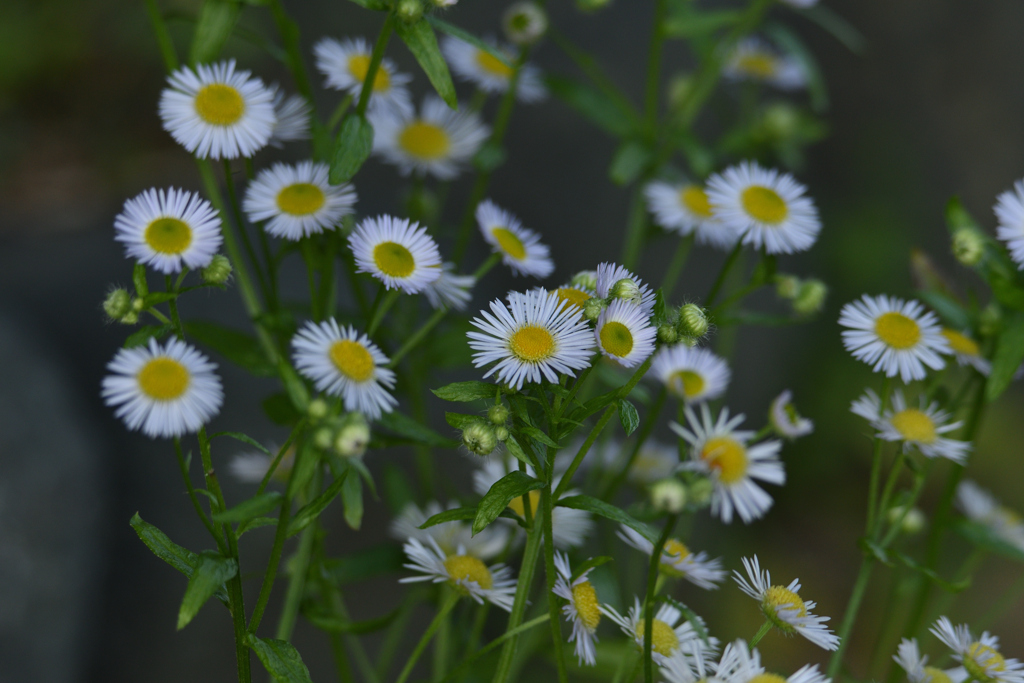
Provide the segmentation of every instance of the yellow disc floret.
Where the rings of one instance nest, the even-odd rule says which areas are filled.
[[[747,683],[787,683],[787,679],[780,675],[766,672],[755,676],[747,681]]]
[[[758,186],[750,186],[741,192],[741,202],[745,212],[759,222],[770,224],[776,224],[782,222],[788,216],[788,208],[785,202],[776,191],[766,187]]]
[[[727,484],[735,483],[743,478],[746,474],[748,463],[746,448],[731,437],[714,437],[706,442],[701,451],[701,457],[711,469],[718,471],[719,480]]]
[[[948,674],[944,671],[935,667],[926,667],[928,666],[922,668],[925,675],[925,679],[930,683],[952,683],[952,681]]]
[[[137,379],[140,390],[150,398],[160,401],[174,400],[184,394],[188,387],[190,380],[190,374],[183,364],[171,358],[165,357],[157,357],[147,362],[137,374]]]
[[[556,289],[554,293],[559,299],[567,304],[575,307],[581,309],[587,300],[592,298],[590,294],[574,288],[568,287]]]
[[[345,339],[334,342],[329,352],[330,359],[338,370],[347,377],[357,382],[364,382],[370,379],[373,375],[375,364],[372,355],[363,345],[353,340]]]
[[[194,105],[196,112],[203,121],[211,125],[226,126],[236,123],[243,115],[245,111],[245,103],[239,91],[233,87],[225,84],[214,83],[202,87],[195,96]]]
[[[415,271],[415,260],[410,250],[403,245],[395,242],[385,241],[375,246],[373,252],[373,259],[380,271],[389,276],[399,278],[407,278]]]
[[[449,575],[451,584],[459,591],[468,594],[468,589],[458,582],[465,581],[470,581],[474,582],[483,589],[490,589],[492,585],[492,577],[490,572],[483,562],[477,558],[466,555],[450,555],[444,561],[444,565]]]
[[[188,224],[178,219],[164,216],[153,221],[147,226],[144,236],[146,242],[156,253],[175,255],[183,253],[191,245],[193,237],[192,231]]]
[[[361,82],[365,82],[371,59],[370,55],[362,54],[356,54],[349,57],[348,62],[348,69],[353,78]],[[373,91],[377,92],[389,90],[390,85],[390,76],[384,65],[380,64],[375,74],[373,86]]]
[[[736,63],[737,69],[742,72],[761,79],[767,79],[774,75],[777,69],[777,63],[774,57],[763,53],[759,54],[755,53],[742,56]]]
[[[634,344],[632,333],[626,325],[616,321],[611,321],[604,324],[601,329],[599,335],[602,348],[610,354],[619,357],[625,357],[632,351]]]
[[[595,631],[601,619],[601,614],[595,589],[589,581],[584,581],[572,587],[572,602],[576,609],[579,621],[591,632]]]
[[[534,325],[528,325],[520,328],[509,338],[509,347],[512,352],[519,360],[527,362],[538,362],[546,359],[553,355],[556,349],[554,338],[546,328]]]
[[[975,357],[980,356],[980,348],[976,341],[959,332],[946,328],[940,332],[946,338],[954,352],[963,355]]]
[[[712,208],[707,195],[704,189],[695,185],[689,185],[681,189],[679,195],[680,202],[692,213],[703,218],[710,218],[712,215]]]
[[[798,594],[782,586],[772,586],[767,589],[762,600],[762,612],[775,626],[788,633],[795,633],[795,628],[789,623],[781,618],[778,613],[780,608],[785,609],[787,614],[793,615],[793,609],[797,610],[795,616],[802,617],[807,616],[807,610],[805,604]]]
[[[901,313],[890,311],[879,316],[875,322],[875,332],[881,341],[891,347],[899,350],[911,348],[917,344],[921,335],[920,328],[916,322]]]
[[[451,147],[451,141],[447,132],[442,128],[434,124],[418,120],[408,124],[398,137],[398,143],[409,155],[423,159],[431,160],[440,159],[447,155]]]
[[[506,228],[500,227],[496,227],[491,230],[492,235],[498,243],[501,250],[508,255],[517,260],[523,260],[526,256],[526,251],[523,242],[511,231]]]
[[[499,77],[506,80],[511,78],[513,70],[500,60],[491,54],[483,50],[477,50],[476,57],[476,61],[481,70],[490,75]]]
[[[935,422],[923,411],[911,408],[895,413],[890,420],[893,427],[902,435],[905,440],[926,444],[934,443],[937,437]]]
[[[968,649],[967,656],[963,657],[963,665],[972,678],[982,683],[990,683],[996,679],[992,674],[1002,672],[1006,670],[1005,660],[1001,654],[993,648],[976,641]]]
[[[277,194],[276,203],[281,212],[295,216],[299,216],[312,214],[319,210],[325,203],[325,196],[322,190],[316,185],[309,183],[295,183],[284,188]]]
[[[678,578],[684,576],[684,572],[680,571],[676,566],[691,554],[687,546],[677,539],[668,539],[665,544],[659,566],[659,570],[666,575]]]
[[[701,394],[704,390],[706,383],[703,376],[690,370],[682,370],[672,374],[669,381],[669,384],[677,394],[681,395],[685,398],[693,398]]]
[[[652,637],[651,646],[653,651],[665,657],[670,657],[675,651],[679,649],[679,639],[673,628],[663,621],[658,619],[652,619]],[[637,621],[636,630],[636,637],[638,642],[643,642],[645,630],[645,620],[641,619]]]

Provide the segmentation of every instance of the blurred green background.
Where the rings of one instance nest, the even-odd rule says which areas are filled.
[[[191,160],[160,128],[155,106],[165,77],[142,3],[122,0],[3,0],[0,13],[0,338],[9,340],[0,386],[7,409],[0,413],[0,625],[0,681],[220,681],[232,678],[231,631],[219,608],[209,607],[183,632],[173,630],[183,579],[147,553],[126,523],[136,510],[188,548],[204,548],[202,528],[191,515],[168,447],[125,432],[97,399],[103,367],[123,339],[126,329],[104,324],[99,305],[109,285],[130,280],[130,267],[112,238],[112,221],[125,199],[151,186],[199,187]],[[882,3],[829,0],[825,3],[865,35],[867,49],[855,55],[808,20],[779,8],[772,17],[791,26],[811,47],[828,85],[827,139],[812,146],[798,175],[818,204],[825,227],[811,253],[780,259],[780,270],[824,278],[832,289],[825,312],[804,326],[739,331],[733,359],[734,379],[726,401],[760,427],[769,401],[784,388],[793,388],[798,406],[818,427],[814,435],[784,449],[789,479],[769,517],[746,528],[697,520],[694,543],[738,568],[738,557],[756,552],[780,581],[799,576],[819,612],[839,620],[857,567],[870,450],[864,424],[848,412],[849,401],[880,380],[842,350],[836,321],[841,305],[865,292],[910,295],[909,250],[921,247],[963,294],[980,283],[950,257],[941,210],[953,193],[991,230],[994,198],[1024,174],[1024,3],[1014,0],[898,0]],[[558,266],[554,281],[619,254],[629,194],[607,180],[607,166],[616,145],[557,100],[516,109],[508,139],[509,160],[495,175],[491,196],[545,236]],[[552,22],[599,58],[613,79],[639,101],[651,12],[649,0],[615,0],[600,13],[581,15],[568,0],[551,1]],[[1020,418],[1024,395],[1017,384],[988,413],[969,474],[1017,510],[1023,510]],[[305,54],[320,36],[375,35],[381,18],[342,0],[305,0],[286,3],[302,26]],[[759,625],[755,608],[729,584],[714,594],[680,588],[679,596],[704,615],[719,638],[750,637]],[[229,401],[218,423],[268,441],[282,436],[258,418],[258,402],[272,387],[223,366]],[[950,607],[953,620],[978,619],[1021,572],[1020,565],[991,557],[973,586]],[[889,570],[878,571],[849,658],[862,675],[878,629],[869,625],[899,607],[900,593],[887,598]],[[356,179],[362,215],[400,210],[401,182],[392,170],[373,160]],[[803,641],[771,635],[762,644],[766,660],[779,671],[827,658]],[[381,540],[387,508],[373,503],[363,532],[350,532],[332,509],[332,542],[340,552]],[[498,34],[497,18],[506,3],[463,0],[446,18],[478,33]],[[692,257],[676,296],[700,300],[723,256],[699,250]],[[351,600],[357,617],[377,614],[395,602],[394,575],[361,586]],[[290,85],[285,69],[246,42],[231,40],[225,52],[262,77]],[[198,296],[184,313],[243,323],[234,291]],[[317,681],[333,676],[322,634],[301,627],[296,638]],[[994,626],[1009,655],[1024,656],[1024,612],[1019,602]],[[533,61],[552,73],[577,74],[552,44],[541,44]],[[660,282],[670,249],[651,248],[638,274],[648,281]],[[522,283],[500,273],[475,294],[474,307]],[[405,49],[394,43],[388,54],[415,77],[417,99],[428,88]],[[672,43],[667,50],[666,79],[691,67],[684,47]],[[272,36],[267,10],[252,6],[242,19],[246,28]],[[253,535],[242,560],[259,567],[271,540]],[[438,463],[457,479],[468,480],[463,457],[449,454]],[[405,452],[367,455],[372,470],[409,459]],[[969,548],[954,538],[944,575],[954,572]],[[53,392],[36,396],[32,368],[51,373]],[[165,10],[194,15],[198,2],[161,2]],[[930,509],[945,469],[941,468],[922,504]],[[190,24],[182,19],[171,26],[182,47]],[[727,88],[716,106],[728,107],[738,96]],[[336,94],[320,91],[320,106],[334,106]],[[453,206],[467,193],[464,181],[453,188]],[[294,158],[300,147],[260,159]],[[478,243],[468,261],[475,264],[486,252]],[[246,496],[247,488],[231,484],[227,495]],[[754,300],[766,308],[775,305],[770,294]]]

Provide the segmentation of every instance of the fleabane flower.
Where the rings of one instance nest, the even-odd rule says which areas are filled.
[[[368,273],[383,283],[387,289],[400,289],[409,295],[419,293],[442,276],[442,262],[437,244],[424,228],[414,221],[385,215],[363,220],[349,237],[348,242],[354,256],[358,272]]]
[[[663,663],[659,673],[665,683],[745,683],[749,678],[764,670],[759,667],[759,654],[755,648],[752,652],[747,651],[747,645],[742,641],[727,644],[722,654],[722,661],[725,665],[715,661],[715,649],[704,644],[703,640],[697,639],[687,643],[687,654],[673,657]],[[744,649],[743,654],[737,654],[734,650],[741,645]],[[740,662],[746,662],[748,666],[740,666]]]
[[[532,276],[541,279],[548,277],[554,269],[548,246],[540,242],[540,236],[535,232],[522,226],[520,220],[488,199],[481,202],[476,208],[475,216],[482,235],[491,246],[493,252],[501,255],[503,263],[511,269],[514,275]]]
[[[954,658],[961,662],[970,678],[981,683],[1024,683],[1024,666],[1017,659],[1006,659],[998,652],[999,638],[985,631],[976,641],[965,623],[954,627],[946,616],[941,616],[929,631],[954,651]]]
[[[598,350],[605,356],[625,368],[632,368],[641,364],[654,352],[657,329],[650,325],[649,317],[639,306],[628,301],[616,299],[600,314],[595,327],[594,334]]]
[[[410,561],[405,567],[422,575],[399,579],[400,583],[427,581],[442,583],[446,582],[461,594],[469,597],[481,605],[485,600],[507,611],[511,611],[516,583],[510,568],[502,564],[488,566],[480,559],[467,553],[465,548],[460,546],[454,553],[445,553],[433,538],[428,538],[425,543],[413,537],[404,544],[403,549]]]
[[[639,306],[648,317],[652,314],[655,300],[655,294],[653,290],[625,267],[612,263],[605,262],[598,265],[596,273],[596,283],[595,288],[598,298],[605,299],[612,295],[614,288],[631,290],[632,294],[631,298],[626,299]]]
[[[946,365],[940,354],[951,352],[949,343],[941,333],[941,327],[934,313],[926,311],[920,303],[882,295],[873,298],[865,294],[861,299],[847,304],[841,310],[839,324],[849,329],[842,331],[844,347],[856,358],[872,365],[875,372],[882,372],[888,377],[899,375],[904,383],[925,378],[925,366],[934,370],[941,369]]]
[[[768,570],[762,571],[756,556],[752,558],[741,558],[746,572],[746,577],[734,570],[734,579],[745,594],[759,601],[761,610],[766,619],[774,626],[787,635],[799,634],[814,644],[826,650],[832,651],[837,650],[840,640],[824,625],[830,618],[817,616],[809,612],[816,606],[816,602],[803,600],[799,595],[801,585],[798,579],[794,579],[788,586],[773,585]]]
[[[125,202],[124,209],[114,220],[115,240],[125,244],[127,256],[166,274],[179,272],[185,267],[196,269],[209,265],[222,242],[220,218],[210,203],[194,193],[171,188],[167,190],[150,189]]]
[[[168,87],[160,94],[159,113],[164,127],[180,145],[200,158],[223,159],[250,157],[269,143],[275,127],[274,93],[259,79],[251,76],[249,71],[236,71],[234,59],[210,64],[199,64],[194,68],[185,65],[168,76]]]
[[[928,656],[921,656],[916,639],[909,639],[903,638],[893,659],[905,672],[909,683],[962,683],[967,676],[966,671],[962,667],[946,670],[935,667],[927,666]]]
[[[950,422],[951,416],[940,409],[937,401],[926,405],[923,396],[918,407],[909,407],[901,390],[895,390],[892,395],[892,406],[881,412],[881,402],[877,394],[868,388],[865,394],[851,404],[851,412],[869,421],[878,432],[878,437],[888,441],[902,442],[905,449],[913,447],[927,457],[942,457],[963,465],[971,447],[970,443],[941,436],[962,427],[962,422]]]
[[[816,206],[806,194],[806,187],[794,179],[790,174],[773,169],[765,169],[755,162],[745,161],[710,177],[707,182],[707,194],[716,218],[741,237],[742,243],[773,254],[806,251],[814,244],[821,229],[821,224]]]
[[[706,190],[702,185],[691,183],[672,183],[661,181],[653,181],[646,186],[644,190],[648,208],[658,225],[684,236],[694,233],[697,242],[721,249],[733,248],[741,234],[717,220]]]
[[[996,234],[999,239],[1005,242],[1012,259],[1019,269],[1024,269],[1024,180],[1017,180],[1011,190],[1007,190],[998,196],[997,201],[993,209],[998,221]]]
[[[1003,505],[990,493],[971,480],[963,480],[958,486],[956,492],[956,501],[958,506],[969,520],[987,527],[994,535],[1024,553],[1024,518],[1015,511]]]
[[[791,440],[811,434],[814,428],[811,420],[800,416],[792,402],[792,394],[791,390],[785,390],[771,402],[769,413],[769,420],[773,428],[778,435]]]
[[[294,165],[276,163],[268,169],[262,170],[250,184],[243,201],[243,209],[252,223],[266,221],[265,229],[269,234],[294,241],[335,228],[343,216],[352,214],[357,195],[350,184],[332,185],[328,182],[329,167],[325,164],[305,161]]]
[[[741,683],[830,683],[831,679],[818,670],[817,665],[805,665],[788,677],[783,675],[769,672],[762,672]]]
[[[493,39],[485,39],[488,45],[505,57],[505,61],[498,59],[494,54],[453,36],[447,36],[442,40],[441,47],[442,51],[455,76],[461,80],[472,84],[480,90],[489,93],[504,93],[509,89],[514,72],[513,66],[516,60],[514,53],[508,49],[497,45]],[[518,101],[525,103],[535,103],[544,100],[548,93],[542,81],[540,71],[533,65],[523,64],[519,71],[515,94]]]
[[[354,98],[359,98],[371,63],[372,52],[367,42],[361,37],[338,40],[331,38],[323,38],[314,47],[317,69],[324,75],[326,87],[349,93]],[[408,115],[413,112],[412,100],[407,86],[412,77],[397,70],[393,62],[385,57],[381,62],[375,75],[367,112],[374,113],[391,111]]]
[[[473,357],[474,366],[479,368],[495,363],[484,377],[496,374],[498,379],[518,390],[526,383],[540,382],[542,377],[557,383],[559,372],[574,376],[576,371],[589,367],[594,345],[592,330],[577,312],[543,291],[510,294],[508,306],[498,298],[490,303],[490,311],[481,311],[481,317],[472,319],[471,324],[479,330],[467,332],[470,348],[476,352]]]
[[[730,418],[728,408],[723,408],[717,419],[713,419],[707,404],[701,404],[700,416],[689,406],[685,407],[688,429],[674,422],[669,427],[690,445],[691,460],[680,467],[710,475],[714,485],[710,511],[726,523],[731,523],[734,510],[745,524],[763,516],[774,501],[755,481],[781,485],[785,483],[785,470],[779,458],[780,442],[773,440],[751,445],[749,441],[755,434],[750,431],[740,431],[736,429],[745,418],[742,414]]]
[[[389,163],[396,165],[404,176],[414,172],[421,175],[430,174],[441,180],[453,180],[462,168],[476,153],[490,134],[490,129],[482,122],[477,114],[466,110],[453,111],[441,99],[429,95],[424,101],[419,114],[394,110],[379,110],[369,113],[374,130],[373,150]]]
[[[281,148],[285,142],[309,139],[312,108],[308,101],[303,96],[294,94],[287,97],[277,84],[272,83],[267,86],[272,94],[272,102],[276,119],[269,142],[270,147]]]
[[[726,361],[708,349],[679,344],[659,350],[651,365],[651,375],[656,378],[674,395],[689,403],[708,401],[720,397],[726,390],[731,377],[731,372]]]
[[[556,552],[554,559],[557,575],[553,591],[557,595],[566,600],[567,604],[562,607],[562,613],[572,626],[572,633],[568,640],[575,643],[575,651],[579,664],[596,665],[595,643],[597,640],[596,631],[602,616],[596,590],[587,577],[592,569],[588,569],[573,580],[568,558],[564,553]]]
[[[798,60],[788,55],[782,54],[762,39],[755,37],[748,37],[737,43],[727,57],[722,71],[724,78],[736,81],[750,81],[767,83],[781,90],[791,91],[805,87],[807,80],[805,70]]]
[[[120,349],[107,366],[109,373],[103,380],[101,394],[106,405],[115,409],[115,415],[124,421],[129,430],[139,430],[151,438],[170,438],[196,432],[218,413],[223,402],[223,393],[220,379],[215,373],[216,365],[193,347],[178,339],[171,339],[162,344],[151,338],[147,346]]]
[[[669,660],[686,654],[692,650],[693,641],[700,640],[697,630],[687,621],[680,622],[682,614],[677,608],[668,604],[662,604],[652,619],[652,660],[661,666],[665,665]],[[638,648],[643,650],[645,638],[645,620],[640,599],[636,596],[627,616],[622,615],[609,605],[601,605],[601,612],[618,625],[625,634],[633,639]]]
[[[942,328],[941,333],[948,343],[955,358],[960,366],[972,366],[979,372],[987,377],[991,371],[991,363],[982,355],[980,345],[965,332],[961,332],[948,328]]]
[[[714,673],[714,677],[708,680],[724,683],[748,683],[760,675],[765,674],[765,669],[761,664],[759,651],[755,648],[750,648],[744,639],[739,639],[726,645],[722,652],[720,659],[709,667]],[[692,683],[698,683],[700,679]],[[702,675],[702,679],[707,677]]]
[[[699,587],[710,590],[717,589],[717,584],[725,579],[726,573],[721,567],[720,559],[710,559],[705,551],[693,553],[686,545],[676,538],[669,538],[663,549],[659,561],[659,570],[667,576],[686,579]],[[630,527],[621,525],[617,533],[618,537],[632,547],[650,556],[654,548],[653,543]]]
[[[422,509],[414,503],[407,504],[391,523],[390,532],[393,537],[404,542],[414,538],[426,544],[431,538],[446,555],[456,554],[461,546],[464,553],[483,561],[487,561],[496,557],[504,551],[508,544],[511,531],[507,526],[492,524],[474,535],[470,524],[459,521],[446,522],[423,529],[418,528],[431,517],[446,510],[458,507],[456,503],[449,503],[444,509],[438,501],[429,501]]]
[[[334,318],[318,323],[309,321],[292,337],[293,360],[299,373],[311,380],[319,391],[343,398],[346,410],[359,412],[369,419],[378,419],[382,413],[392,412],[398,401],[387,391],[394,387],[395,373],[386,367],[388,359],[366,334],[361,334],[351,326],[341,327]]]
[[[435,309],[446,308],[459,311],[465,310],[472,297],[471,291],[477,280],[471,275],[458,275],[453,262],[443,262],[440,276],[427,287],[423,292],[431,306]]]

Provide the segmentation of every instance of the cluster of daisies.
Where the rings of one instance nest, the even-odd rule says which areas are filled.
[[[961,683],[972,680],[984,683],[1024,683],[1024,665],[1016,659],[1006,658],[999,652],[999,638],[985,631],[976,639],[967,624],[954,626],[946,616],[942,616],[932,625],[930,632],[949,648],[954,659],[959,662],[960,666],[948,669],[928,665],[928,656],[922,655],[916,639],[903,639],[893,659],[905,672],[909,683]]]

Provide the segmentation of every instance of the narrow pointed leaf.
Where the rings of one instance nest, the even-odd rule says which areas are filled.
[[[335,185],[347,182],[351,180],[368,158],[372,150],[374,135],[373,126],[366,118],[352,111],[345,119],[342,124],[336,139],[334,154],[330,167],[329,182]]]
[[[351,476],[351,474],[345,478],[341,493],[344,506],[344,514],[346,522],[350,528],[357,530],[360,528],[364,510],[362,494],[362,479],[358,476]]]
[[[521,428],[522,433],[529,436],[540,443],[553,448],[560,448],[557,442],[540,429],[528,426],[525,426]]]
[[[312,683],[309,672],[296,648],[286,641],[274,639],[263,639],[249,633],[247,640],[248,645],[255,653],[268,672],[277,683]]]
[[[458,105],[454,85],[446,62],[441,53],[433,30],[429,22],[425,18],[410,24],[400,21],[395,22],[395,28],[396,32],[412,53],[418,62],[439,95],[452,109],[456,109]]]
[[[508,506],[513,499],[545,486],[542,482],[519,471],[513,471],[493,484],[478,505],[477,512],[472,528],[473,534],[478,533],[494,521]]]
[[[450,23],[440,19],[435,15],[427,15],[427,20],[437,30],[457,38],[474,46],[492,56],[505,66],[509,68],[514,68],[514,65],[509,55],[498,49],[493,45],[476,37],[476,36],[461,28]]]
[[[242,523],[263,515],[278,507],[283,497],[279,492],[269,491],[255,496],[225,511],[213,514],[213,519],[218,522],[227,523]]]
[[[557,502],[557,506],[588,511],[625,525],[635,530],[652,543],[657,543],[658,535],[652,528],[636,519],[624,511],[615,506],[590,496],[582,495],[576,495],[563,498]]]
[[[1009,385],[1024,359],[1024,316],[1017,316],[1009,322],[999,336],[992,364],[991,372],[985,387],[987,401],[992,402],[1001,395]]]
[[[618,403],[618,413],[624,430],[627,436],[631,435],[637,428],[639,424],[639,418],[638,413],[634,405],[629,400],[621,399]]]
[[[234,577],[238,571],[238,565],[234,559],[226,558],[213,551],[205,551],[197,556],[197,562],[185,592],[179,611],[177,629],[181,630],[192,620],[199,610],[223,585],[227,581]]]
[[[321,514],[341,491],[346,479],[351,478],[359,479],[351,471],[347,471],[337,478],[318,496],[299,510],[292,519],[288,527],[287,535],[291,536],[299,532],[307,526]]]
[[[407,416],[397,411],[382,415],[377,424],[394,433],[417,443],[440,448],[452,448],[457,447],[457,441],[444,437]]]
[[[196,28],[190,48],[189,61],[193,64],[201,64],[215,60],[220,53],[225,43],[230,36],[237,22],[241,9],[239,3],[233,0],[205,0],[198,16]]]
[[[495,384],[479,381],[455,382],[431,391],[434,394],[445,401],[460,402],[467,402],[482,399],[494,399],[499,389]]]

